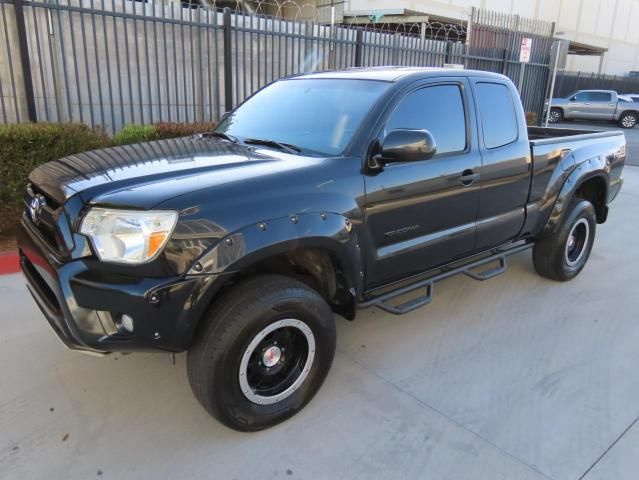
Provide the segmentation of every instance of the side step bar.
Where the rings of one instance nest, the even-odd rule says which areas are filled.
[[[434,284],[457,274],[463,274],[475,280],[482,281],[493,278],[507,271],[506,257],[529,249],[533,246],[532,242],[511,246],[496,248],[489,251],[489,255],[480,259],[458,266],[444,267],[434,270],[435,274],[415,282],[379,295],[359,304],[358,308],[362,309],[372,307],[377,307],[389,313],[400,315],[408,313],[432,302]],[[423,294],[399,304],[394,304],[390,301],[420,289],[426,289]],[[492,268],[478,272],[474,270],[480,267],[497,261],[497,265]]]

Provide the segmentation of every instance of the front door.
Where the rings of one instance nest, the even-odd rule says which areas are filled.
[[[429,130],[434,137],[437,147],[436,155],[428,160],[386,165],[383,170],[366,176],[366,217],[370,254],[367,259],[367,285],[372,287],[446,263],[473,250],[476,233],[475,223],[477,215],[481,181],[480,176],[481,158],[476,147],[474,109],[467,95],[466,80],[452,80],[446,81],[428,82],[405,93],[392,109],[379,135],[380,141],[392,130],[400,128]]]
[[[585,109],[588,105],[589,101],[588,92],[579,92],[570,99],[569,103],[564,106],[565,116],[567,118],[573,118],[577,119],[582,118],[586,115]]]

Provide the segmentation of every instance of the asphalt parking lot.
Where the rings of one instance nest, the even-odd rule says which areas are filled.
[[[186,379],[184,355],[172,366],[167,355],[134,354],[95,358],[65,350],[50,330],[28,294],[20,275],[0,276],[1,329],[0,334],[0,479],[176,478],[258,479],[478,479],[635,480],[639,469],[639,375],[638,271],[639,168],[627,167],[625,187],[612,207],[608,223],[599,228],[590,262],[577,280],[562,284],[543,279],[534,273],[529,251],[511,258],[509,272],[488,282],[476,282],[464,276],[439,283],[432,305],[400,318],[374,310],[364,311],[354,323],[338,318],[338,351],[331,374],[317,396],[301,414],[273,429],[255,434],[240,434],[222,426],[209,417],[192,396]]]

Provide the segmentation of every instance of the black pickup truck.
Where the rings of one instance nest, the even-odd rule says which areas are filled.
[[[359,308],[376,307],[400,315],[430,302],[435,282],[460,273],[482,281],[505,271],[507,256],[531,247],[536,271],[551,280],[566,281],[577,275],[588,261],[597,225],[606,221],[609,205],[621,188],[626,151],[624,133],[528,128],[517,92],[507,77],[478,71],[386,67],[301,75],[271,83],[224,117],[214,133],[112,148],[65,157],[36,168],[29,176],[19,241],[21,265],[34,298],[61,341],[74,350],[99,354],[118,351],[187,352],[187,372],[194,394],[210,413],[233,429],[252,431],[272,426],[301,410],[319,389],[330,368],[336,347],[335,313],[352,320]]]

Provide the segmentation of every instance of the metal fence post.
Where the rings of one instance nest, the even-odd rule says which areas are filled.
[[[446,64],[450,64],[454,63],[452,60],[452,53],[453,43],[449,41],[447,41],[446,45],[445,58],[444,63]]]
[[[14,9],[20,53],[20,58],[23,76],[28,117],[31,122],[37,122],[37,118],[33,85],[28,44],[23,5],[23,0],[15,0],[14,5]]]
[[[230,111],[233,107],[233,96],[232,55],[232,23],[231,8],[225,7],[223,11],[223,39],[224,37],[223,45],[224,59],[223,57],[224,67],[225,108],[225,112]]]
[[[363,39],[363,31],[360,27],[356,31],[355,57],[355,67],[362,67],[362,61]]]
[[[558,45],[554,60],[552,54],[552,42],[551,44],[551,54],[548,60],[548,68],[545,85],[544,93],[544,104],[547,99],[550,107],[551,99],[554,95],[554,88],[557,74],[556,70],[557,70],[556,66],[559,53],[559,49]],[[544,117],[544,105],[543,103],[538,109],[538,126],[547,126],[547,121],[550,111],[549,107]],[[555,22],[551,22],[551,38],[554,38],[556,26]]]
[[[508,57],[508,49],[504,47],[502,57],[502,62],[501,73],[505,75],[507,71]]]
[[[313,42],[314,24],[308,21],[304,21],[304,54],[303,73],[307,72],[312,71],[313,67]]]

